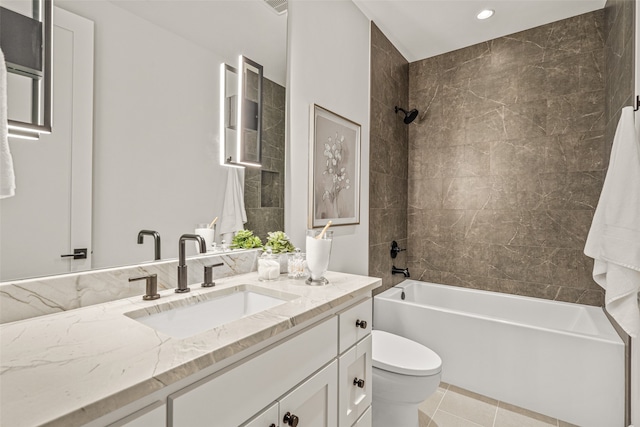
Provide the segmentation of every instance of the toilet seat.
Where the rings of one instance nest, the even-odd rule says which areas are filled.
[[[372,330],[372,367],[399,374],[417,376],[428,376],[437,374],[441,372],[442,364],[441,358],[432,350],[418,343],[403,337],[383,331]]]

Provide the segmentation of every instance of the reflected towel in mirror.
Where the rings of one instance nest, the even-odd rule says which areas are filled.
[[[222,212],[220,216],[220,220],[219,224],[220,234],[223,235],[236,232],[244,229],[244,225],[247,221],[244,199],[244,169],[238,168],[228,168],[227,182],[224,196]]]

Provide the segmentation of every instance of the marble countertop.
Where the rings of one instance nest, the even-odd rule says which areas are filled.
[[[0,325],[0,426],[35,426],[47,423],[66,427],[84,424],[200,371],[341,305],[358,298],[380,285],[380,279],[334,272],[327,273],[330,285],[318,287],[306,286],[302,280],[291,280],[283,276],[275,282],[258,282],[256,272],[216,280],[215,288],[203,288],[191,284],[192,292],[178,295],[171,290],[161,292],[161,299],[145,302],[139,296]],[[124,314],[142,310],[158,311],[157,306],[180,305],[187,299],[206,299],[207,294],[241,285],[250,285],[269,289],[271,294],[293,294],[299,296],[280,305],[193,336],[180,339],[164,335]]]

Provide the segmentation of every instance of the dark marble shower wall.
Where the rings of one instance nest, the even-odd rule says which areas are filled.
[[[635,1],[625,0],[608,0],[605,7],[605,51],[605,87],[606,93],[605,116],[605,138],[608,157],[622,107],[632,105],[635,98],[634,87],[635,29]]]
[[[263,109],[262,132],[262,169],[250,168],[245,168],[245,205],[247,216],[246,229],[251,230],[265,242],[268,231],[284,231],[284,205],[285,111],[285,88],[268,79],[263,78]]]
[[[413,63],[409,67],[409,104],[421,111],[419,119],[409,127],[408,247],[409,265],[415,278],[440,283],[594,305],[603,305],[603,291],[591,278],[592,260],[582,253],[602,184],[606,165],[604,59],[604,12],[599,10]]]
[[[409,86],[408,76],[409,66],[408,62],[377,27],[372,21],[371,26],[371,97],[370,136],[369,255],[369,275],[382,278],[384,285],[373,292],[378,293],[402,281],[404,277],[391,275],[392,264],[402,268],[407,266],[406,252],[401,252],[394,261],[390,256],[391,241],[396,240],[400,246],[406,248],[407,244],[407,196],[408,126],[404,124],[402,114],[395,115],[394,107],[413,108],[408,102]]]

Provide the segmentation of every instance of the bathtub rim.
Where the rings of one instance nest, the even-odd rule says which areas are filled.
[[[406,304],[418,307],[426,307],[440,312],[464,316],[475,319],[494,321],[506,325],[515,325],[536,330],[551,332],[573,337],[596,340],[601,342],[625,346],[624,341],[612,324],[603,307],[592,306],[583,304],[552,300],[542,298],[512,294],[473,288],[467,288],[459,286],[441,284],[413,279],[406,279],[396,285],[373,297],[381,300],[385,300],[400,304]],[[602,313],[602,318],[593,320],[598,322],[598,334],[592,334],[534,325],[527,323],[458,310],[446,308],[440,306],[392,298],[388,295],[395,295],[410,285],[424,285],[457,292],[468,293],[487,293],[503,299],[519,299],[532,300],[539,303],[551,303],[572,308],[580,307],[585,309],[587,313]],[[607,331],[601,330],[600,323]]]

